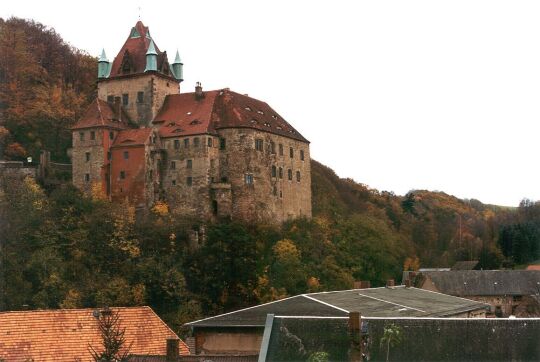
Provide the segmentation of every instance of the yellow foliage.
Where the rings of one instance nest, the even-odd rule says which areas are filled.
[[[102,183],[100,182],[93,182],[91,186],[91,195],[93,200],[105,200],[108,198],[103,190]]]
[[[407,257],[404,262],[404,265],[403,270],[408,271],[417,271],[420,267],[420,262],[419,258],[415,256],[416,257]]]
[[[320,282],[318,278],[311,276],[313,277],[308,278],[307,283],[309,293],[310,292],[316,292],[320,290],[321,288]]]
[[[169,208],[167,203],[162,201],[157,201],[154,205],[152,209],[152,211],[156,214],[160,216],[165,216],[169,214]]]
[[[146,301],[146,292],[145,285],[143,284],[136,284],[132,289],[133,301],[135,305],[145,305]]]
[[[80,294],[77,290],[73,289],[70,289],[67,293],[64,299],[60,304],[60,307],[64,309],[70,309],[77,308],[81,307],[81,298]]]
[[[273,251],[277,259],[281,259],[300,258],[300,253],[293,241],[288,239],[284,239],[279,241],[272,247]]]

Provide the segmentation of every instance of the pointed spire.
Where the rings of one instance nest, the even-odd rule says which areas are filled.
[[[101,62],[109,62],[109,60],[108,60],[104,49],[103,47],[101,55],[98,61]]]
[[[173,63],[174,64],[182,64],[181,57],[180,59],[179,51],[177,50],[175,59]]]
[[[150,40],[150,43],[148,49],[146,53],[146,55],[157,55],[157,54],[153,40]]]

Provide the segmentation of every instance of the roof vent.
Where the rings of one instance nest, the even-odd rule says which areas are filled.
[[[282,127],[280,126],[275,127],[279,130],[282,130]]]
[[[204,98],[204,94],[202,90],[202,86],[200,82],[198,82],[196,83],[195,92],[195,96],[197,100]]]
[[[251,118],[250,123],[254,124],[258,124],[258,121],[256,119],[252,119]]]
[[[265,113],[261,110],[258,110],[257,113],[261,114],[261,115]]]
[[[270,123],[266,122],[263,124],[267,127],[271,127]]]
[[[248,111],[252,111],[251,107],[247,106],[244,108],[244,109]]]
[[[193,113],[190,111],[189,111],[185,114],[190,115]]]

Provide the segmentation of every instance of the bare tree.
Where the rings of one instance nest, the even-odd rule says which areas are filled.
[[[113,311],[106,307],[104,310],[97,312],[98,326],[102,340],[102,348],[98,348],[102,352],[98,352],[94,347],[90,346],[88,348],[95,362],[124,362],[128,360],[132,343],[128,346],[126,346],[125,333],[125,327],[122,328],[118,312]]]

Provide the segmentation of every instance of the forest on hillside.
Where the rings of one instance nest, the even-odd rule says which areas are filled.
[[[98,193],[87,197],[69,185],[47,190],[30,178],[22,181],[5,176],[0,177],[0,310],[149,305],[178,332],[186,321],[300,293],[350,288],[355,280],[370,280],[373,286],[381,285],[389,278],[400,279],[401,271],[429,267],[448,267],[458,260],[479,260],[482,269],[519,266],[540,258],[540,204],[526,199],[515,209],[483,204],[476,200],[462,200],[441,192],[414,190],[403,196],[373,189],[349,179],[341,179],[328,167],[312,160],[313,218],[291,220],[283,225],[263,224],[245,224],[227,221],[206,225],[174,215],[165,203],[158,203],[145,218],[136,218],[134,209],[127,205],[112,204]],[[56,160],[65,159],[71,136],[67,130],[95,94],[96,59],[64,43],[58,34],[38,23],[19,19],[0,20],[0,159],[15,159],[38,154],[41,149],[50,150]]]

